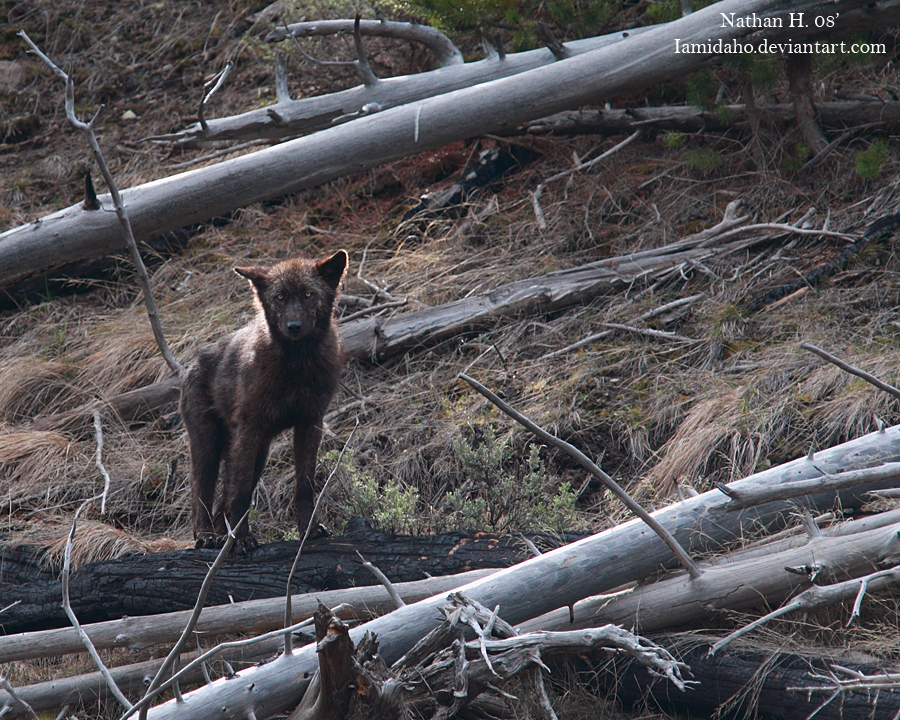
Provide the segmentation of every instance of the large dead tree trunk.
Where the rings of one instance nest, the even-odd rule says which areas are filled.
[[[180,636],[193,611],[189,610],[149,616],[130,616],[120,619],[84,625],[83,629],[97,649],[122,648],[135,651],[161,644],[174,643]],[[196,626],[196,631],[208,637],[236,633],[261,633],[284,626],[285,600],[284,596],[205,607]],[[319,602],[333,608],[343,603],[353,604],[353,608],[339,613],[340,618],[371,618],[391,611],[396,606],[382,585],[360,586],[340,590],[320,591],[292,596],[292,621],[297,623],[312,616]],[[83,643],[73,627],[0,635],[0,663],[84,652]],[[415,581],[395,583],[394,588],[407,605],[441,592],[447,592],[491,573],[494,569],[481,569]]]
[[[293,592],[314,592],[377,584],[377,580],[360,564],[358,551],[395,582],[409,582],[433,575],[449,575],[474,569],[507,567],[531,555],[522,539],[485,533],[457,532],[427,537],[391,536],[375,533],[358,533],[307,542],[294,575]],[[217,556],[217,550],[190,549],[91,563],[73,572],[68,585],[72,607],[82,623],[91,623],[131,616],[148,615],[192,609],[209,566]],[[9,548],[0,558],[0,607],[6,608],[0,620],[7,634],[69,625],[60,605],[61,589],[56,570],[36,568],[33,556]],[[262,598],[283,597],[299,541],[266,544],[246,556],[230,556],[220,570],[208,594],[208,605],[220,605]],[[555,541],[529,534],[535,541],[555,546]]]
[[[723,106],[722,113],[692,106],[675,106],[585,109],[560,113],[529,123],[509,134],[516,135],[525,133],[592,134],[615,135],[632,133],[637,129],[665,131],[671,130],[688,133],[725,131],[731,129],[749,129],[753,108],[740,104]],[[858,126],[872,126],[876,129],[890,132],[900,126],[900,102],[872,101],[836,101],[817,103],[820,125],[830,130],[842,131]],[[796,122],[795,105],[786,103],[758,106],[755,110],[764,121],[781,124]]]
[[[718,40],[797,38],[819,31],[813,26],[806,29],[735,27],[722,22],[722,13],[784,19],[791,12],[840,16],[840,32],[894,23],[900,15],[900,0],[887,0],[873,8],[864,0],[725,0],[671,23],[603,48],[510,77],[387,110],[312,135],[211,166],[145,184],[122,192],[138,241],[261,201],[320,184],[348,173],[358,172],[415,153],[485,133],[498,132],[541,117],[678,77],[707,63],[718,52],[713,45]],[[0,235],[0,288],[32,275],[44,273],[69,262],[115,251],[124,245],[108,196],[102,196],[102,210],[85,210],[80,203]],[[675,42],[702,44],[708,51],[699,53],[674,52]]]
[[[800,574],[788,570],[802,567],[817,568],[816,579],[820,585],[874,573],[885,558],[895,555],[900,549],[900,518],[896,512],[888,518],[874,517],[837,526],[829,533],[808,540],[798,547],[754,549],[734,554],[701,566],[703,573],[697,582],[681,575],[636,587],[627,592],[587,599],[576,604],[572,609],[566,608],[530,620],[520,626],[526,631],[541,629],[557,630],[596,626],[608,623],[619,624],[642,634],[675,627],[715,615],[717,611],[746,610],[764,603],[776,606],[788,597],[813,585],[810,574]],[[882,525],[883,520],[892,520],[890,524]]]
[[[206,130],[197,123],[180,132],[158,138],[188,147],[200,146],[221,140],[285,139],[320,131],[351,120],[376,108],[376,112],[517,74],[554,63],[558,60],[549,49],[539,49],[463,64],[454,64],[429,72],[380,80],[373,86],[364,85],[327,95],[280,102],[237,115],[208,120]],[[596,50],[649,30],[649,28],[638,28],[631,31],[566,43],[566,48],[572,56]],[[276,40],[285,36],[284,30],[278,29],[268,37]]]
[[[630,582],[645,578],[673,559],[667,546],[641,522],[635,520],[501,571],[461,588],[463,594],[490,608],[499,604],[507,621],[515,624]],[[211,707],[228,707],[229,717],[271,717],[294,706],[302,696],[317,665],[315,647],[306,646],[290,656],[244,672],[226,682],[208,686],[186,695],[184,703],[169,702],[152,710],[149,716],[155,720],[174,718],[185,720],[208,718]],[[719,511],[729,500],[717,489],[658,511],[653,515],[685,546],[694,551],[711,550],[738,537],[746,528],[776,525],[786,507],[781,503],[771,503],[749,510],[726,514]],[[890,428],[816,454],[815,463],[805,457],[758,474],[729,486],[734,490],[819,476],[849,466],[858,467],[900,458],[900,428]],[[389,665],[434,627],[438,606],[445,602],[444,594],[403,608],[351,630],[352,639],[357,644],[367,631],[378,635],[381,653]],[[807,503],[831,506],[836,494],[808,498]],[[840,494],[843,507],[859,498],[858,492]]]
[[[884,671],[873,659],[867,665],[850,650],[843,655],[830,648],[810,649],[819,656],[804,655],[750,646],[737,647],[715,656],[707,656],[708,645],[693,636],[650,636],[653,640],[691,667],[691,679],[700,683],[693,690],[683,693],[650,676],[639,666],[629,660],[612,661],[602,656],[568,657],[579,679],[602,694],[612,692],[627,706],[634,703],[689,713],[693,716],[734,718],[762,717],[774,720],[796,720],[812,718],[819,720],[888,720],[895,717],[900,709],[900,691],[887,689],[876,692],[864,689],[846,693],[825,705],[831,693],[808,694],[787,689],[822,684],[814,676],[828,675],[835,664],[870,675]],[[563,661],[551,664],[551,669],[561,674]]]

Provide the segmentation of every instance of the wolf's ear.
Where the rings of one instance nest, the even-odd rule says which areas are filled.
[[[233,270],[238,274],[248,279],[256,288],[261,289],[263,288],[268,277],[268,273],[266,269],[256,266],[251,267],[237,267]]]
[[[329,258],[317,261],[317,269],[320,275],[326,282],[331,287],[336,290],[345,272],[348,262],[348,253],[344,250],[340,250]]]

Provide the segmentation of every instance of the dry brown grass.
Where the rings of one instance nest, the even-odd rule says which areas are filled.
[[[128,554],[142,554],[167,551],[184,548],[192,544],[185,540],[180,541],[167,537],[160,537],[152,539],[141,537],[98,521],[82,520],[78,524],[72,541],[70,563],[73,570],[88,563],[118,558]],[[64,554],[70,530],[71,518],[64,515],[53,517],[43,517],[37,522],[30,523],[27,528],[11,534],[5,541],[12,545],[34,545],[43,549],[42,562],[51,567],[62,567]]]

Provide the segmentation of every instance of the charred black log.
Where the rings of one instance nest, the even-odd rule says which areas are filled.
[[[365,531],[307,542],[294,577],[294,594],[378,584],[374,577],[359,563],[358,550],[394,583],[482,568],[505,568],[531,556],[522,539],[475,532],[457,532],[425,537],[395,536]],[[76,570],[70,578],[71,605],[82,624],[132,616],[162,613],[191,609],[208,568],[216,556],[217,550],[189,549],[92,563]],[[61,589],[57,576],[60,569],[42,567],[39,554],[24,548],[7,548],[0,551],[0,607],[7,608],[0,616],[3,632],[14,633],[69,625],[61,607]],[[242,557],[229,556],[214,581],[206,601],[209,606],[285,595],[288,574],[300,543],[292,541],[264,545]],[[535,533],[529,537],[540,546],[551,547],[577,539],[584,535],[552,536]]]
[[[900,710],[900,690],[862,691],[847,692],[826,704],[833,691],[808,693],[787,690],[792,687],[818,687],[827,684],[814,676],[829,676],[833,663],[871,676],[883,672],[882,668],[853,662],[845,657],[829,657],[835,650],[820,648],[816,656],[795,654],[738,645],[724,649],[712,657],[708,656],[709,643],[693,638],[652,637],[654,641],[666,648],[679,660],[691,666],[690,679],[700,683],[686,692],[681,692],[666,682],[650,676],[645,668],[627,660],[613,660],[599,655],[593,660],[582,657],[572,660],[581,679],[603,694],[613,694],[624,704],[642,703],[653,707],[705,716],[715,715],[722,718],[764,717],[781,720],[791,720],[813,716],[826,720],[868,720],[872,718],[893,718]]]

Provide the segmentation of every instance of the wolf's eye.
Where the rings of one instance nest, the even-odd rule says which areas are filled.
[[[283,293],[280,293],[276,294],[276,299],[279,301],[283,301],[284,299],[284,295]]]
[[[310,298],[312,294],[310,291],[305,291],[304,295],[306,298]]]

